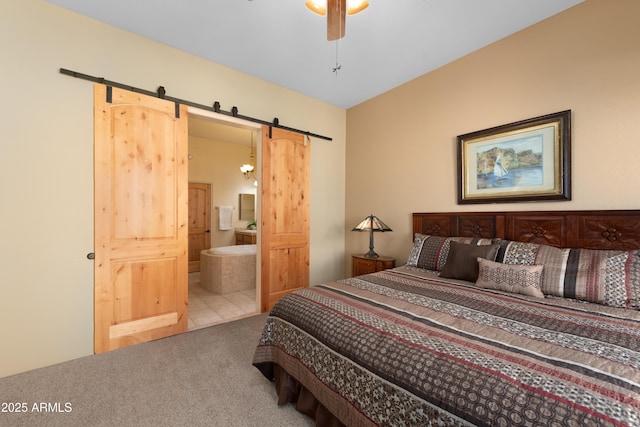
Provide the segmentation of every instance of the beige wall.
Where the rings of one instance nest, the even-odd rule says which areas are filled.
[[[393,229],[393,233],[375,234],[376,253],[398,257],[398,263],[404,263],[411,247],[411,211],[501,210],[640,209],[640,26],[637,22],[640,12],[640,3],[636,0],[588,0],[575,7],[351,109],[347,113],[346,246],[347,254],[365,251],[368,245],[367,235],[347,231],[368,213],[375,213]],[[457,205],[456,176],[456,136],[566,109],[572,109],[573,142],[572,147],[572,201],[560,202],[478,205]]]
[[[268,120],[278,116],[282,124],[332,137],[334,141],[312,140],[311,172],[311,284],[343,276],[344,269],[344,173],[346,114],[344,110],[67,11],[40,0],[0,1],[0,51],[2,66],[0,117],[0,193],[2,200],[0,211],[0,338],[0,377],[92,354],[93,344],[93,264],[85,256],[93,250],[93,104],[91,83],[59,74],[59,68],[66,68],[151,90],[164,85],[168,95],[208,105],[218,100],[225,111],[236,105],[242,114]]]
[[[218,223],[218,213],[217,206],[226,205],[234,206],[233,221],[233,228],[246,228],[247,221],[239,219],[239,193],[257,194],[257,189],[253,184],[255,180],[246,180],[238,168],[249,160],[250,147],[243,145],[212,140],[193,136],[189,136],[189,181],[211,184],[211,247],[235,245],[235,234],[233,230],[219,230]]]

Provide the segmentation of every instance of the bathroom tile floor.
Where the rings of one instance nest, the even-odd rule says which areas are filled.
[[[257,306],[255,289],[242,291],[223,295],[217,295],[200,286],[200,272],[189,273],[189,286],[188,329],[189,331],[259,314]]]

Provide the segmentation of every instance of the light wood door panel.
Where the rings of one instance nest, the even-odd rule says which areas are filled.
[[[98,84],[94,86],[95,169],[95,300],[94,309],[95,332],[94,351],[99,353],[186,331],[188,298],[187,265],[188,196],[187,187],[187,107],[164,100]]]
[[[189,241],[188,245],[189,249],[189,272],[195,272],[200,271],[200,251],[211,248],[211,184],[189,182],[189,233]]]
[[[310,173],[310,145],[301,134],[275,128],[269,129],[266,125],[263,129],[262,148],[262,162],[261,269],[261,311],[268,311],[279,298],[288,293],[309,286],[309,259]]]

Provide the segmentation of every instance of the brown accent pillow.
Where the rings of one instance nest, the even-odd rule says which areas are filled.
[[[542,277],[543,265],[516,265],[499,263],[480,258],[478,258],[479,268],[479,273],[476,285],[481,288],[498,290],[537,297],[544,298],[542,291]]]
[[[442,277],[463,280],[473,282],[477,281],[479,268],[477,258],[489,259],[494,262],[500,245],[479,245],[481,246],[463,244],[453,241],[450,244],[450,248],[447,260],[439,275]]]

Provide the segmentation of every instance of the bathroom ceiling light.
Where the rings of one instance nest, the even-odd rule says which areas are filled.
[[[253,136],[253,131],[250,132],[251,142],[251,149],[249,159],[249,163],[244,164],[239,168],[244,175],[245,179],[254,179],[257,184],[255,173],[255,158]]]

